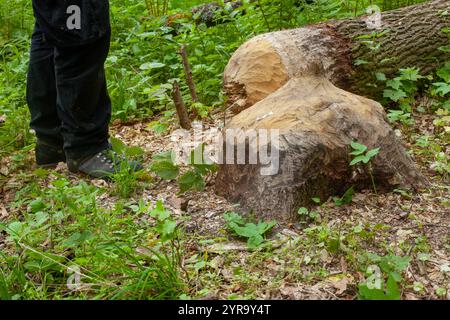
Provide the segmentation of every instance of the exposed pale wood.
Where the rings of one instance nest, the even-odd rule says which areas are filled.
[[[448,44],[448,37],[440,30],[450,26],[450,15],[444,12],[450,8],[450,0],[435,0],[422,4],[382,13],[382,28],[378,30],[368,29],[364,18],[360,18],[329,22],[297,29],[268,33],[252,38],[235,52],[224,72],[224,89],[229,98],[228,103],[232,110],[237,113],[263,99],[281,87],[291,78],[302,76],[312,63],[321,65],[327,78],[339,87],[365,96],[376,97],[381,87],[375,77],[375,72],[384,72],[388,78],[394,76],[400,68],[419,67],[424,75],[448,58],[448,54],[437,49]],[[359,37],[373,32],[380,33],[385,30],[390,30],[377,40],[381,45],[378,50],[371,50]],[[369,62],[366,64],[355,65],[356,60]]]

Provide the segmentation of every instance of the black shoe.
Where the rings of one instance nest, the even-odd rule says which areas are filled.
[[[75,173],[84,173],[91,177],[102,179],[107,178],[123,169],[127,169],[131,172],[136,172],[143,169],[139,163],[135,161],[130,161],[123,157],[118,155],[118,154],[110,149],[107,149],[97,154],[81,159],[73,160],[75,159],[68,159],[67,165],[70,172]]]
[[[35,152],[36,158],[36,162],[39,167],[48,168],[55,167],[61,162],[66,162],[66,157],[64,151],[62,147],[57,147],[53,145],[38,140],[36,144]]]

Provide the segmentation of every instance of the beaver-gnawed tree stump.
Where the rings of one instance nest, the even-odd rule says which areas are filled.
[[[380,104],[360,95],[375,96],[379,87],[372,85],[376,72],[383,72],[389,78],[404,67],[419,67],[422,73],[429,72],[448,57],[439,47],[446,45],[448,40],[442,29],[449,26],[449,15],[444,12],[450,7],[450,0],[438,0],[389,12],[382,14],[382,29],[377,31],[381,35],[374,40],[380,41],[379,49],[374,50],[361,43],[361,35],[370,34],[373,30],[368,29],[364,18],[336,21],[309,27],[266,34],[253,38],[238,49],[229,62],[224,75],[224,86],[229,99],[230,106],[237,114],[227,125],[227,129],[278,129],[280,134],[279,145],[279,169],[276,175],[261,175],[262,164],[225,164],[220,166],[216,182],[216,189],[218,193],[263,217],[276,218],[280,221],[286,221],[295,215],[299,207],[308,206],[314,196],[324,200],[333,195],[340,195],[351,186],[358,188],[371,186],[370,169],[380,190],[390,190],[394,188],[417,188],[424,184],[425,180],[388,123],[385,112]],[[380,153],[371,161],[370,166],[350,166],[351,141],[358,141],[371,149],[380,148]],[[368,63],[355,65],[357,59]]]

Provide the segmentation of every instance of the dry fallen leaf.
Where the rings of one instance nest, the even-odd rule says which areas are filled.
[[[4,206],[5,205],[0,204],[0,219],[4,219],[8,216],[8,212]]]
[[[337,289],[336,294],[339,295],[343,294],[347,289],[347,287],[350,282],[348,278],[345,277],[340,280],[332,283],[333,287]]]

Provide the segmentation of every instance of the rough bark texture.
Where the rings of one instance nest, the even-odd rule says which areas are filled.
[[[199,102],[196,89],[195,82],[194,82],[192,70],[190,66],[189,61],[186,50],[186,46],[184,45],[183,45],[180,50],[180,54],[182,58],[183,65],[186,76],[186,80],[189,88],[192,100],[195,103]]]
[[[268,176],[261,175],[262,164],[221,164],[216,182],[218,193],[242,205],[243,209],[250,210],[264,218],[276,218],[280,221],[290,220],[300,207],[309,205],[313,196],[326,200],[329,196],[341,194],[351,186],[358,188],[371,187],[369,171],[373,173],[379,190],[390,190],[396,187],[415,189],[427,183],[388,123],[384,109],[379,103],[346,90],[362,93],[353,86],[367,76],[356,77],[352,62],[355,57],[351,55],[351,41],[343,37],[343,33],[357,35],[365,29],[358,20],[350,20],[347,25],[342,22],[268,34],[256,37],[239,48],[231,60],[225,72],[225,81],[229,97],[237,114],[227,125],[227,129],[278,129],[280,133],[279,149],[280,169],[276,175]],[[376,56],[359,46],[353,46],[360,59],[369,59],[381,64],[383,59],[393,54],[401,55],[401,60],[383,70],[388,75],[394,73],[401,67],[417,65],[426,72],[431,70],[435,61],[442,58],[438,47],[446,43],[438,33],[448,21],[440,15],[440,10],[447,9],[449,2],[441,0],[384,14],[385,21],[393,30],[385,36],[398,44],[386,45]],[[380,154],[373,159],[369,166],[349,167],[351,141],[358,141],[371,149],[380,148]],[[403,32],[412,36],[410,41],[404,40]],[[426,48],[420,43],[413,44],[418,41],[426,41]],[[426,57],[435,57],[428,65]],[[243,142],[248,149],[250,138]],[[267,149],[274,148],[267,143]],[[413,17],[417,20],[409,21]]]
[[[376,96],[380,89],[376,82],[375,72],[384,72],[388,78],[396,74],[400,68],[411,67],[419,67],[424,75],[431,71],[440,63],[448,58],[448,54],[437,49],[448,44],[448,37],[440,30],[450,26],[450,15],[444,13],[450,6],[450,0],[437,0],[418,5],[382,13],[382,27],[378,30],[369,29],[366,24],[366,17],[329,22],[297,29],[269,33],[258,36],[250,40],[238,49],[231,59],[224,73],[224,88],[229,98],[229,105],[233,111],[237,113],[263,99],[281,87],[290,79],[302,76],[312,63],[322,65],[327,78],[340,88],[371,97]],[[379,50],[371,50],[365,41],[372,40],[380,44]],[[384,35],[374,39],[361,39],[360,37],[373,32]],[[355,61],[366,61],[369,63],[356,65]]]
[[[172,93],[174,104],[175,105],[179,121],[181,127],[186,130],[190,130],[191,128],[191,122],[186,108],[182,97],[179,85],[177,81],[175,81],[173,85],[173,91]]]

